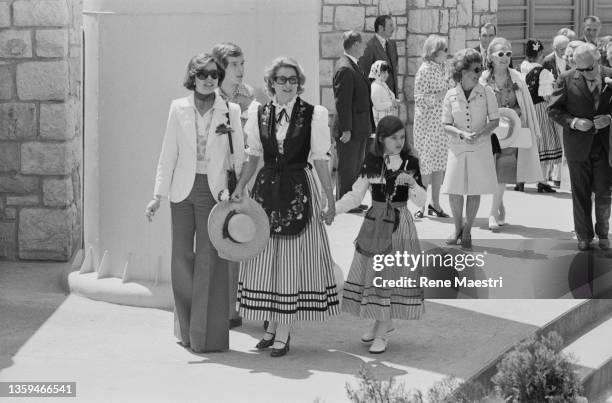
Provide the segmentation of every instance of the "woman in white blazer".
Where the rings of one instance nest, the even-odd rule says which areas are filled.
[[[218,93],[218,86],[224,75],[224,68],[215,62],[211,55],[199,54],[189,61],[183,86],[194,92],[186,97],[172,101],[157,170],[153,200],[147,205],[146,213],[150,220],[159,207],[162,197],[169,197],[172,222],[172,244],[171,275],[175,304],[175,310],[180,330],[180,343],[196,352],[219,351],[229,349],[229,325],[227,313],[229,308],[227,261],[220,258],[209,239],[207,225],[209,213],[227,187],[227,170],[233,166],[239,173],[244,160],[244,143],[240,118],[241,111],[238,105],[224,101]],[[229,151],[229,135],[233,142],[233,157]]]

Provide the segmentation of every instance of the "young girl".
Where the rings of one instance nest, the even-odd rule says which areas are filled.
[[[369,78],[373,80],[371,84],[371,91],[372,109],[375,122],[378,126],[379,120],[385,116],[397,116],[399,101],[393,92],[386,83],[386,81],[389,76],[391,68],[386,61],[378,60],[372,64],[369,74]]]
[[[420,287],[390,287],[382,280],[396,280],[403,277],[418,279],[420,269],[412,271],[401,262],[382,267],[381,256],[387,254],[395,256],[395,252],[417,254],[421,252],[420,244],[411,214],[407,207],[409,197],[423,196],[424,190],[422,186],[418,161],[411,153],[401,121],[396,116],[386,116],[381,119],[377,127],[375,141],[363,164],[361,175],[352,187],[352,191],[345,194],[336,204],[336,213],[343,213],[359,205],[369,188],[372,195],[372,206],[367,212],[355,244],[356,249],[348,277],[344,286],[342,310],[356,316],[375,320],[373,327],[360,339],[365,343],[372,343],[369,352],[382,353],[386,350],[389,332],[393,330],[392,319],[420,319],[423,308],[423,293]]]

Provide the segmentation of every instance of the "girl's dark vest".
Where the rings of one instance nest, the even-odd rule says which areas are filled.
[[[269,218],[271,236],[297,236],[301,234],[308,223],[311,212],[311,196],[305,169],[310,167],[307,161],[310,152],[311,130],[311,125],[314,107],[297,97],[292,111],[286,136],[283,142],[283,154],[279,152],[276,136],[276,112],[272,101],[258,108],[258,119],[260,138],[263,148],[264,165],[258,174],[253,189],[253,198],[262,205]]]

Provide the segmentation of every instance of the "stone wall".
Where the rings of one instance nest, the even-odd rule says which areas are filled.
[[[82,140],[81,125],[82,117],[81,94],[81,0],[0,0],[0,259],[68,260],[81,243],[81,199]]]
[[[479,27],[484,21],[496,22],[497,0],[321,0],[321,13],[319,26],[320,38],[320,69],[321,103],[329,109],[331,114],[335,112],[332,87],[331,88],[335,61],[343,54],[341,35],[346,30],[355,29],[365,32],[365,39],[369,41],[374,29],[374,20],[378,14],[392,14],[396,28],[392,39],[397,42],[399,57],[399,73],[398,82],[403,83],[403,88],[399,90],[398,97],[404,100],[399,117],[408,124],[410,136],[414,112],[413,89],[414,77],[422,61],[421,56],[423,44],[429,34],[439,34],[449,39],[449,49],[451,53],[466,47],[472,47],[478,45]]]

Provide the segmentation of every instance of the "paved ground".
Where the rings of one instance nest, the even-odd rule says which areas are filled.
[[[176,345],[172,333],[172,314],[168,311],[120,306],[64,294],[58,279],[65,266],[56,264],[0,264],[0,381],[76,381],[79,401],[110,401],[311,402],[317,399],[327,402],[346,402],[345,383],[355,384],[359,367],[368,366],[379,379],[394,376],[408,387],[416,387],[425,391],[436,381],[448,375],[469,376],[507,347],[579,302],[571,299],[545,300],[428,300],[423,321],[397,323],[388,352],[380,356],[370,355],[358,339],[368,324],[343,314],[323,324],[302,325],[293,332],[291,353],[284,358],[274,359],[252,348],[261,335],[260,324],[250,322],[230,335],[231,352],[196,355]],[[539,195],[531,188],[525,193],[507,192],[508,223],[502,233],[492,236],[485,226],[490,198],[483,198],[477,227],[473,232],[475,250],[490,248],[492,256],[507,258],[518,270],[533,263],[556,259],[560,262],[576,260],[571,232],[571,209],[568,194]],[[352,256],[351,243],[361,222],[358,216],[344,215],[329,230],[335,260],[346,273]],[[416,224],[421,238],[432,240],[445,238],[451,228],[449,220],[425,219]],[[596,253],[598,264],[607,265],[610,259],[604,254]],[[497,245],[498,239],[507,239],[507,248]]]

